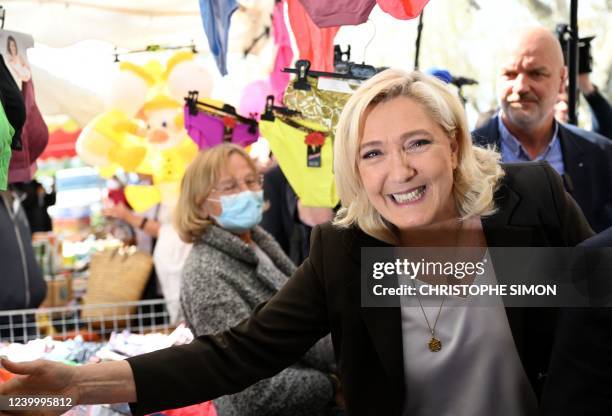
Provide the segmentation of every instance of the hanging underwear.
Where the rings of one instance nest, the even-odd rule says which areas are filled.
[[[210,49],[214,57],[221,75],[227,75],[227,63],[228,37],[231,16],[238,7],[236,0],[199,0],[202,21]]]
[[[287,0],[289,21],[298,47],[300,59],[306,59],[310,61],[312,70],[325,71],[330,72],[334,70],[334,38],[339,29],[339,26],[323,28],[319,28],[312,20],[304,8],[300,0]]]
[[[9,183],[22,182],[26,182],[31,181],[36,171],[36,159],[42,154],[48,143],[49,137],[49,131],[36,102],[33,81],[22,82],[22,91],[24,103],[26,110],[26,118],[21,133],[21,150],[13,150],[9,167]]]
[[[429,0],[376,0],[380,8],[385,12],[400,20],[408,20],[419,16]]]
[[[185,128],[192,139],[198,146],[200,150],[212,147],[225,142],[231,142],[245,147],[257,141],[259,135],[259,131],[256,124],[248,124],[240,122],[236,118],[229,116],[223,116],[210,112],[198,108],[198,113],[194,116],[190,112],[187,104],[184,109]]]
[[[317,26],[321,28],[337,26],[354,25],[358,25],[366,22],[376,2],[375,0],[336,0],[332,2],[325,0],[300,0],[305,9],[312,20]]]
[[[350,94],[333,91],[321,90],[317,88],[317,79],[312,77],[307,77],[307,81],[311,87],[310,91],[293,88],[297,78],[292,81],[288,86],[283,99],[284,105],[293,110],[299,111],[304,119],[314,122],[323,126],[329,131],[334,131],[339,119],[341,112],[349,98]]]
[[[382,10],[397,19],[404,20],[412,19],[418,16],[429,0],[336,0],[332,3],[327,0],[300,0],[306,11],[312,20],[319,28],[323,28],[336,26],[357,25],[366,22],[373,8],[377,3]]]
[[[261,120],[259,126],[263,137],[268,140],[272,152],[279,163],[280,168],[303,205],[315,207],[335,207],[338,203],[339,199],[337,195],[333,170],[333,145],[331,136],[319,125],[305,121],[297,122],[289,118],[281,117],[277,115],[274,121]],[[310,139],[314,140],[313,146],[306,143]]]
[[[278,102],[282,102],[282,98],[290,79],[290,74],[282,72],[283,68],[291,66],[293,59],[293,54],[291,46],[290,35],[285,23],[284,6],[284,2],[277,2],[274,8],[272,19],[274,42],[277,47],[277,52],[273,70],[270,76],[270,84],[274,92],[275,98]]]

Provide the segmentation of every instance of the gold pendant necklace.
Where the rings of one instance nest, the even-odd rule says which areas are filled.
[[[430,325],[429,321],[422,304],[418,290],[416,290],[415,293],[417,297],[422,313],[425,319],[427,325],[431,334],[431,337],[428,343],[429,350],[432,352],[439,352],[442,348],[442,343],[435,335],[435,329],[437,325],[438,320],[440,316],[442,308],[447,296],[445,294],[439,308],[433,327]],[[412,282],[411,282],[416,289],[413,280]]]
[[[433,335],[428,344],[430,351],[435,352],[441,351],[442,345],[441,341],[436,338]]]
[[[428,347],[431,352],[439,352],[442,348],[442,343],[435,335],[435,329],[443,307],[445,301],[448,295],[444,295],[437,314],[433,327],[430,325],[429,321],[422,304],[420,297],[413,280],[411,280],[411,284],[415,287],[415,293],[417,297],[422,313],[425,319],[427,325],[431,334],[431,337],[428,343]],[[459,240],[460,234],[463,228],[463,221],[460,221],[456,239],[455,243],[455,247],[459,246]]]

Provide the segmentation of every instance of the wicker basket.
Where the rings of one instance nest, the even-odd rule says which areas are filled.
[[[86,305],[117,303],[139,300],[149,279],[153,266],[152,256],[131,246],[107,250],[92,255],[89,278],[87,285],[87,291],[82,301]],[[92,308],[85,308],[81,317],[104,321],[105,316],[114,316],[129,315],[135,311],[133,307],[118,306],[116,307]]]

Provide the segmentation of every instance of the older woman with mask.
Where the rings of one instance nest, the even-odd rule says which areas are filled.
[[[313,229],[310,255],[279,292],[238,326],[219,334],[199,337],[193,343],[129,359],[125,362],[72,368],[60,364],[3,362],[9,370],[25,375],[0,388],[0,394],[51,392],[73,396],[79,402],[130,401],[136,414],[192,403],[235,392],[292,364],[325,333],[331,331],[348,415],[430,415],[533,414],[537,405],[536,396],[548,363],[548,332],[555,322],[544,313],[496,310],[495,314],[475,307],[460,314],[444,313],[443,303],[429,316],[423,308],[362,308],[360,283],[361,249],[365,247],[424,246],[573,246],[592,234],[575,202],[564,192],[561,180],[546,163],[499,166],[497,153],[472,147],[464,111],[457,97],[443,83],[422,74],[388,69],[364,83],[349,100],[342,113],[335,139],[335,173],[342,207],[333,223]]]
[[[194,244],[183,268],[181,292],[181,307],[188,325],[196,336],[223,331],[247,318],[256,306],[272,297],[287,281],[296,268],[274,239],[259,226],[264,206],[262,186],[263,178],[249,155],[239,146],[232,144],[221,144],[199,154],[189,166],[183,178],[180,197],[175,210],[175,227],[184,242]],[[333,377],[331,373],[333,354],[329,338],[324,338],[293,366],[236,394],[219,398],[214,402],[220,416],[272,415],[311,416],[328,414],[334,401]]]

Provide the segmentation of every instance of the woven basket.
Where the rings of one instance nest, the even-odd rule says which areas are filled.
[[[83,305],[89,305],[119,303],[136,301],[140,299],[150,276],[153,266],[152,257],[148,254],[133,247],[106,250],[92,255],[86,294],[83,299]],[[121,318],[134,313],[135,307],[118,306],[105,308],[83,308],[82,317],[100,320],[105,320]]]

